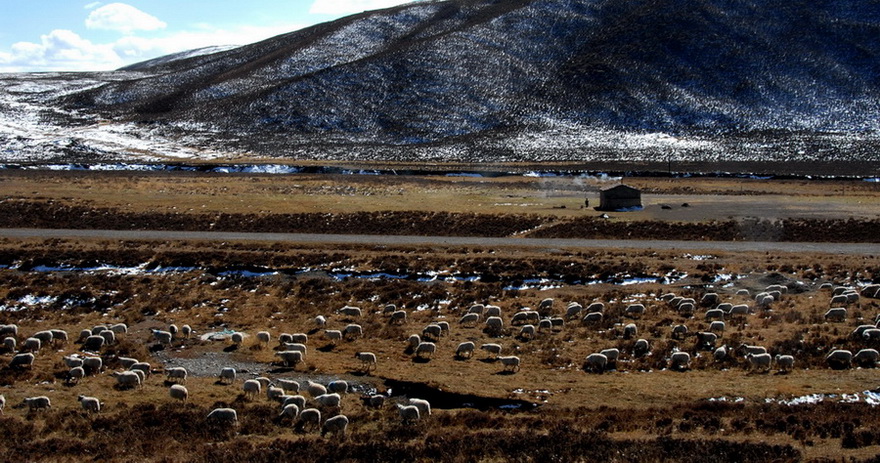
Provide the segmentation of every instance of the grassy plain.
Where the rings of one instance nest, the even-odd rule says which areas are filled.
[[[62,356],[82,350],[75,341],[40,351],[33,369],[0,371],[0,384],[9,404],[0,420],[0,448],[10,460],[273,461],[280,459],[404,461],[705,461],[707,454],[717,461],[871,460],[880,450],[880,421],[865,392],[879,388],[877,368],[830,369],[823,359],[829,350],[878,347],[849,333],[880,313],[880,299],[862,298],[843,323],[826,323],[822,315],[829,305],[830,291],[818,287],[824,282],[855,287],[880,280],[880,249],[876,255],[734,253],[655,250],[540,249],[508,247],[289,245],[267,242],[209,242],[6,239],[0,241],[0,323],[19,325],[19,339],[48,328],[64,328],[75,338],[81,329],[112,322],[127,322],[130,333],[101,352],[108,370],[68,386]],[[513,208],[522,213],[563,218],[599,213],[578,207],[603,184],[575,185],[572,179],[427,177],[321,176],[4,172],[0,192],[7,201],[48,201],[146,214],[156,210],[270,214],[322,211],[376,212],[390,210],[506,214]],[[877,185],[863,182],[818,182],[709,179],[628,179],[645,190],[650,214],[653,193],[676,206],[688,201],[699,221],[719,219],[717,205],[729,199],[745,215],[760,208],[779,217],[797,217],[803,210],[829,219],[878,218]],[[344,398],[342,410],[352,421],[344,442],[303,431],[277,417],[278,407],[264,398],[246,400],[239,382],[232,386],[216,384],[216,372],[227,362],[245,366],[244,377],[345,378],[361,388]],[[730,320],[717,345],[757,344],[798,358],[791,373],[750,371],[742,355],[716,363],[710,351],[698,349],[693,336],[672,339],[671,326],[685,323],[692,333],[709,329],[701,308],[689,317],[657,298],[667,292],[694,297],[715,290],[728,302],[755,304],[734,291],[747,288],[752,295],[771,284],[785,284],[791,291],[768,309]],[[535,307],[547,296],[555,299],[553,315],[563,315],[567,302],[605,301],[605,317],[596,325],[568,319],[564,328],[524,340],[508,321],[520,307]],[[357,396],[376,390],[397,397],[396,380],[422,385],[436,405],[434,414],[416,425],[402,425],[393,406],[378,410],[365,407]],[[290,370],[275,363],[273,347],[256,346],[253,333],[311,332],[306,363]],[[192,338],[164,348],[153,341],[149,332],[172,324],[190,324],[200,335],[229,328],[251,334],[242,345]],[[116,354],[150,361],[156,374],[139,390],[119,390],[107,372],[119,370]],[[522,358],[522,369],[510,375],[479,351],[472,359],[456,359],[455,347],[464,341],[502,343],[505,354]],[[501,306],[507,328],[499,335],[457,324],[459,316],[475,302]],[[450,333],[437,341],[438,351],[429,361],[414,360],[404,341],[439,319],[450,322]],[[328,330],[355,322],[363,325],[365,337],[331,346],[311,322],[318,314],[329,316]],[[186,365],[191,401],[184,407],[171,402],[162,370],[165,366]],[[449,404],[451,394],[530,402],[538,407],[478,410]],[[623,351],[615,371],[591,375],[580,368],[586,355],[613,346]],[[242,424],[231,431],[203,419],[214,406],[236,407]],[[632,322],[652,345],[650,355],[636,356],[621,329]],[[99,396],[106,406],[99,416],[87,416],[75,403],[78,394]],[[54,405],[47,413],[13,407],[33,395],[49,395]],[[675,350],[688,351],[694,359],[688,372],[669,371],[667,358]],[[378,369],[363,375],[353,354],[367,349],[379,355]],[[405,325],[391,325],[381,310],[390,302],[409,312]],[[818,404],[788,405],[783,401],[814,394],[835,395]],[[364,308],[363,317],[349,319],[334,312],[347,303]],[[644,317],[627,318],[624,308],[635,301],[647,305]],[[859,395],[856,404],[840,400],[842,394]],[[4,366],[13,354],[7,351],[0,358]],[[385,272],[402,278],[369,276]]]

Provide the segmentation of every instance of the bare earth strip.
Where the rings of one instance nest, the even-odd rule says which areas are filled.
[[[641,249],[672,250],[711,250],[731,252],[757,251],[762,252],[812,252],[847,255],[869,255],[880,254],[880,243],[816,243],[760,242],[745,241],[739,242],[703,242],[668,240],[613,240],[465,237],[387,235],[256,233],[222,232],[149,231],[56,229],[17,229],[0,229],[0,238],[84,238],[138,240],[198,240],[221,241],[263,241],[297,243],[396,245],[434,245],[498,247],[503,246],[542,248]]]

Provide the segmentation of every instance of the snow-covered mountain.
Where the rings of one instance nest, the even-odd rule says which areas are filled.
[[[356,15],[238,48],[154,60],[88,79],[101,81],[85,88],[43,98],[67,112],[108,120],[157,137],[184,137],[189,144],[215,144],[274,156],[468,160],[603,159],[635,160],[662,156],[679,159],[874,160],[880,114],[880,2],[850,0],[685,0],[674,2],[652,0],[451,0],[415,3]]]

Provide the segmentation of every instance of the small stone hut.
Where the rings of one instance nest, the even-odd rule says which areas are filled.
[[[632,208],[638,208],[642,207],[640,190],[626,185],[620,185],[600,191],[600,203],[596,210],[605,211],[613,211]]]

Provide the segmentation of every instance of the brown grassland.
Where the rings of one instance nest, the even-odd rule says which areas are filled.
[[[468,461],[876,461],[880,448],[880,415],[865,392],[880,388],[878,370],[865,365],[832,370],[824,358],[833,349],[879,348],[880,342],[852,336],[852,330],[880,315],[880,299],[864,297],[849,306],[846,322],[825,322],[831,293],[821,283],[851,286],[880,283],[880,247],[875,255],[566,248],[285,244],[262,241],[240,242],[29,238],[0,240],[0,323],[19,325],[18,346],[34,332],[52,328],[68,330],[72,340],[41,349],[32,368],[8,368],[13,352],[0,353],[0,391],[9,402],[0,418],[0,459],[7,461]],[[368,233],[461,234],[480,236],[578,236],[585,222],[603,229],[597,236],[711,239],[779,238],[792,240],[878,242],[879,187],[868,182],[724,179],[627,179],[645,192],[645,210],[604,219],[580,205],[606,183],[593,179],[505,177],[481,178],[298,175],[294,176],[10,171],[0,174],[0,213],[5,227],[214,229]],[[357,387],[343,398],[341,410],[323,409],[324,418],[343,412],[351,421],[344,439],[296,428],[264,394],[252,400],[243,395],[241,378],[259,376],[322,381],[341,377]],[[749,303],[754,313],[729,319],[716,345],[760,344],[774,354],[792,354],[797,358],[793,372],[752,371],[742,354],[718,362],[690,336],[673,338],[671,326],[685,323],[692,334],[709,328],[700,306],[693,315],[680,312],[659,297],[666,292],[698,299],[706,292],[718,292],[724,302]],[[568,302],[605,302],[604,319],[594,324],[568,319],[563,327],[524,339],[510,322],[514,313],[550,297],[556,300],[548,314],[563,316]],[[82,328],[122,322],[130,331],[99,352],[106,369],[69,385],[63,356],[83,351],[76,338]],[[413,424],[403,423],[392,404],[380,409],[365,406],[360,396],[376,392],[390,394],[392,403],[406,396],[428,398],[434,413]],[[429,360],[415,360],[405,340],[436,320],[452,325]],[[119,388],[110,373],[121,369],[117,355],[150,361],[154,373],[139,390]],[[459,317],[475,302],[500,306],[506,326],[499,333],[458,324]],[[309,332],[305,364],[284,368],[274,355],[279,333]],[[502,344],[503,354],[521,357],[521,370],[511,373],[478,350],[471,359],[455,358],[456,345],[465,342]],[[182,405],[169,397],[164,367],[187,366],[190,400]],[[364,337],[332,345],[312,323],[317,314],[328,317],[327,330],[362,324]],[[585,356],[614,346],[622,351],[613,371],[585,373]],[[171,324],[190,324],[197,334],[164,347],[153,340],[150,329],[166,329]],[[786,285],[790,291],[765,310],[735,290],[747,288],[752,296],[772,284]],[[633,322],[652,346],[649,355],[636,355],[622,327]],[[240,423],[235,428],[205,420],[209,410],[221,406],[236,408]],[[222,329],[247,333],[241,346],[199,337]],[[105,405],[98,415],[89,415],[76,403],[79,394],[99,397]],[[691,353],[692,363],[685,372],[669,369],[669,357],[677,349]],[[25,397],[50,396],[52,409],[32,412],[19,406]],[[359,350],[377,353],[377,368],[364,374],[354,356]],[[224,365],[236,365],[241,373],[235,385],[219,384],[217,374]],[[407,311],[406,322],[393,325],[382,310],[389,303]],[[785,401],[815,394],[834,395],[826,401],[793,405]],[[335,312],[346,304],[362,307],[362,317],[346,317]],[[630,317],[623,310],[635,301],[646,305],[645,315]],[[272,333],[270,346],[259,346],[254,334],[264,329]]]

